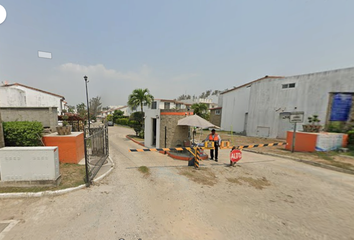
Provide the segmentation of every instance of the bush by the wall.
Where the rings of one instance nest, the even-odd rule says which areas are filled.
[[[348,133],[348,145],[354,146],[354,130],[350,130],[352,131],[348,131],[347,135]]]
[[[42,145],[41,140],[43,128],[42,123],[34,121],[34,122],[25,121],[19,122],[3,122],[4,137],[5,141],[5,146],[40,146]]]

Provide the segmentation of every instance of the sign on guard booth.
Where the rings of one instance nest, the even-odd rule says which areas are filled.
[[[0,149],[0,166],[1,182],[38,181],[48,180],[52,181],[56,181],[60,176],[59,170],[59,166],[58,147],[5,147]]]

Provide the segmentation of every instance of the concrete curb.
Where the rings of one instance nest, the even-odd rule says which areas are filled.
[[[127,135],[126,134],[126,138],[127,138],[132,141],[144,147],[145,147],[145,145],[138,141],[132,138]]]
[[[315,162],[310,161],[296,158],[291,157],[277,154],[260,152],[255,151],[251,150],[247,150],[243,149],[243,151],[252,152],[252,153],[261,154],[278,157],[280,158],[284,158],[292,160],[299,162],[305,163],[310,165],[323,168],[340,172],[348,174],[353,174],[354,176],[354,172],[353,170],[345,169],[321,163]]]
[[[110,157],[109,155],[108,159],[111,163],[111,165],[112,165],[110,169],[102,175],[92,181],[95,183],[99,182],[101,180],[110,174],[113,170],[115,166],[115,165],[113,161]]]
[[[0,193],[0,199],[13,198],[31,198],[47,196],[56,196],[65,194],[71,192],[81,189],[86,188],[86,184],[83,184],[76,187],[52,191],[34,192],[29,192],[9,193]],[[94,183],[96,183],[108,175],[114,168],[114,163],[110,157],[108,157],[109,161],[111,162],[112,166],[108,171],[99,177],[93,180]]]

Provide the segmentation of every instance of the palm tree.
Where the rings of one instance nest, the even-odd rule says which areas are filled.
[[[136,107],[140,105],[141,109],[141,112],[143,112],[143,104],[145,104],[146,103],[149,107],[155,98],[152,96],[147,88],[144,89],[137,89],[133,90],[132,94],[129,95],[128,101],[128,105],[133,108],[134,107]]]

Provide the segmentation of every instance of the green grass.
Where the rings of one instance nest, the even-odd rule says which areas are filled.
[[[354,154],[354,152],[352,151],[345,153],[343,153],[335,151],[330,151],[328,152],[315,152],[314,154],[320,158],[321,158],[328,161],[329,164],[333,166],[345,169],[354,170],[354,166],[352,164],[348,163],[335,161],[334,157],[338,155],[344,155]]]
[[[315,154],[315,155],[320,158],[325,159],[323,160],[333,161],[334,159],[333,157],[337,155],[338,155],[338,153],[333,151],[325,152],[319,152],[317,151],[313,153]]]
[[[150,173],[150,169],[148,167],[144,166],[140,166],[138,169],[138,171],[139,171],[145,175],[149,175]]]

